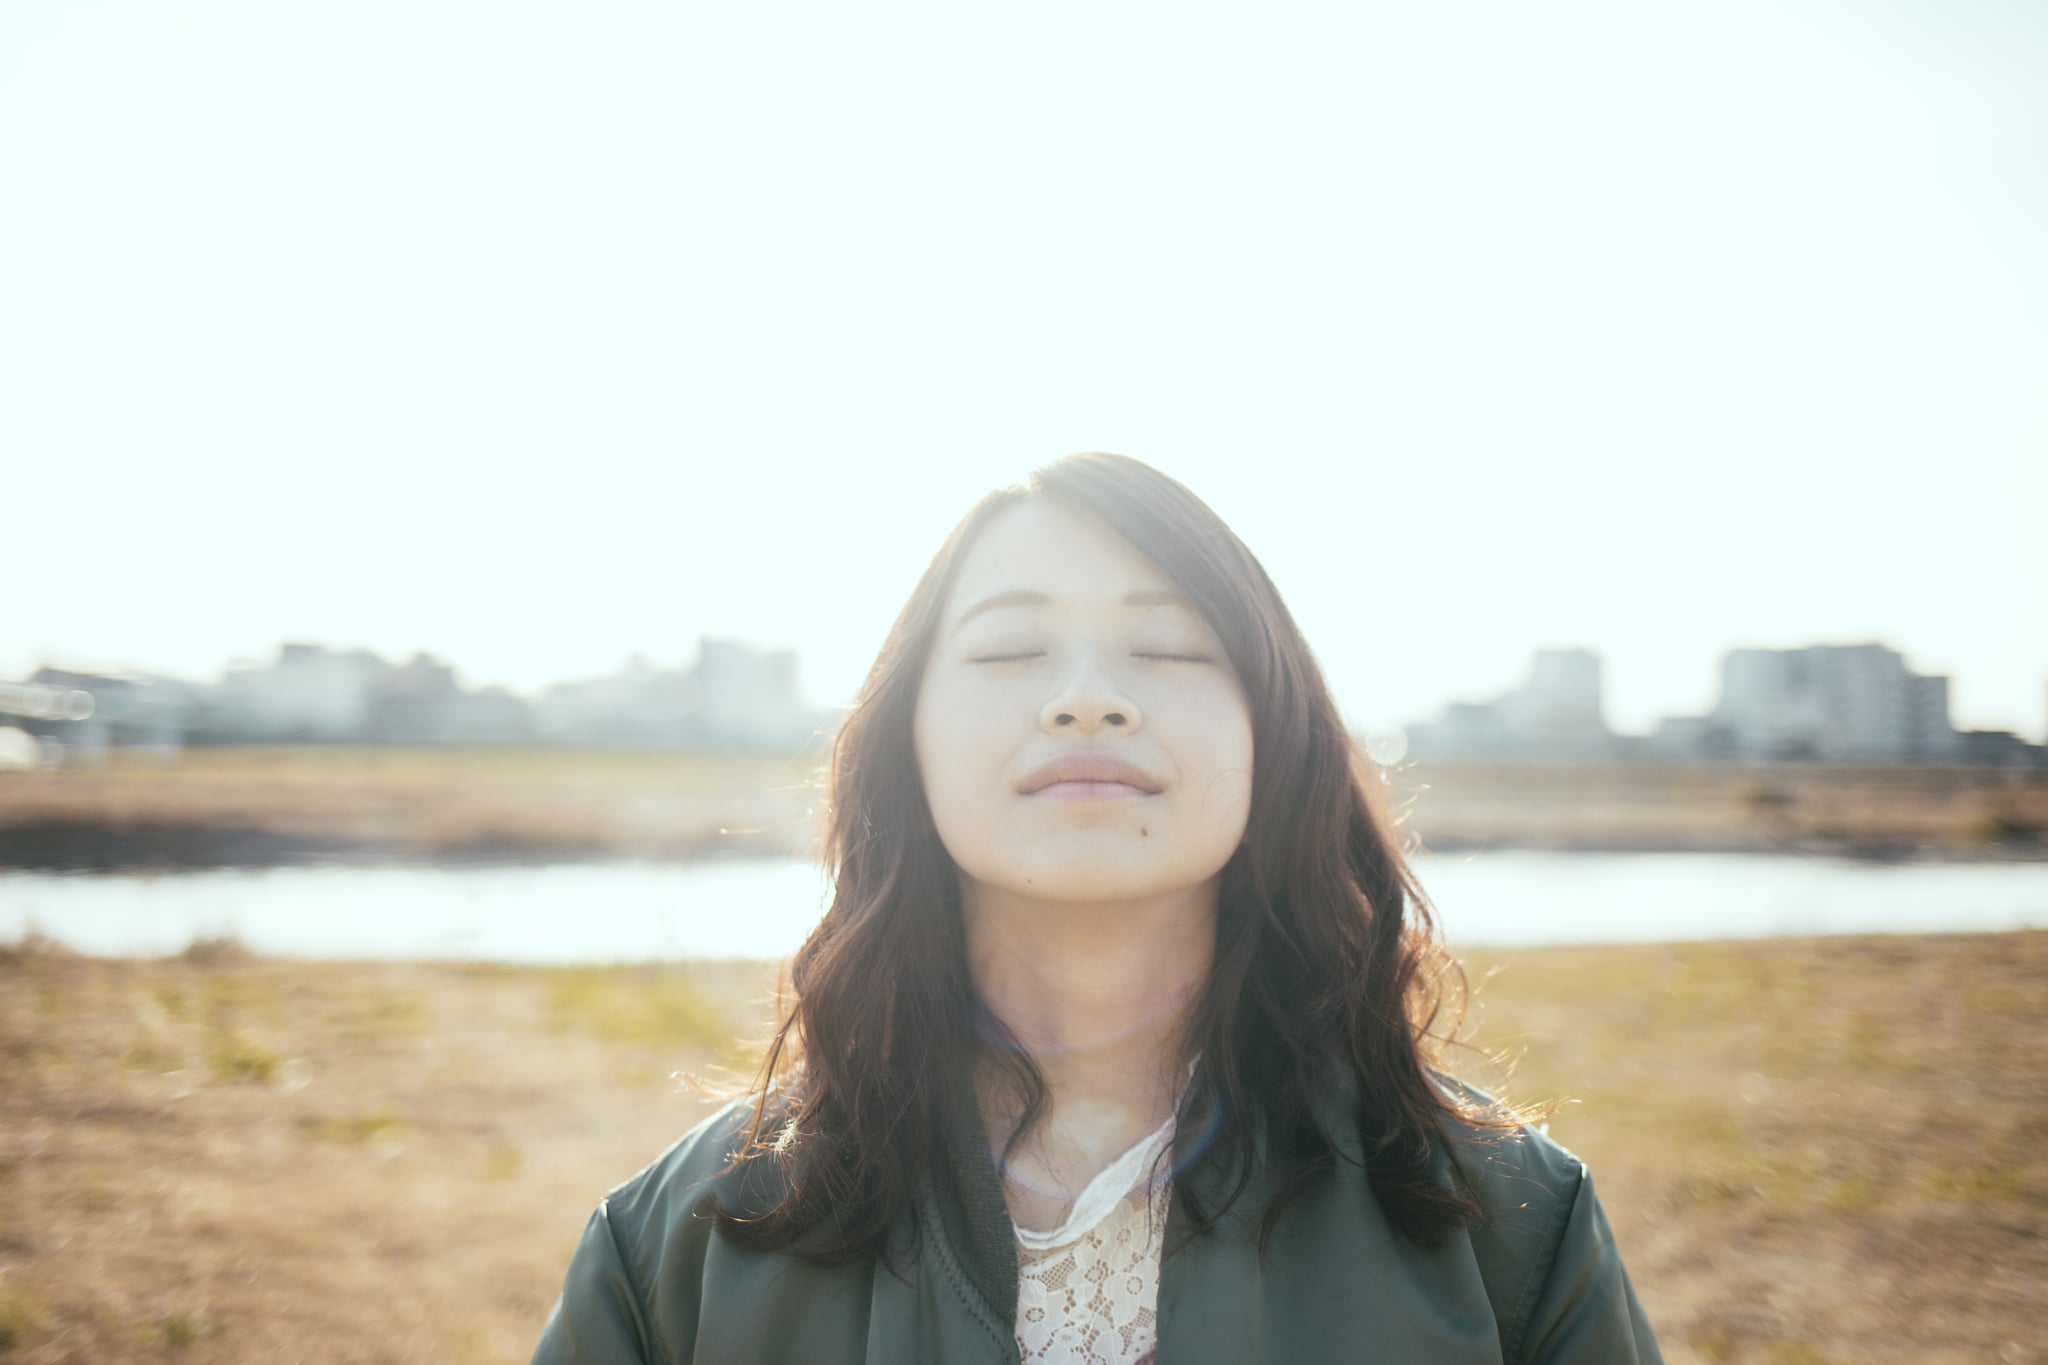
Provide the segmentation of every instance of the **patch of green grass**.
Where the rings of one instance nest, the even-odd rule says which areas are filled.
[[[731,1043],[735,1030],[723,1011],[686,977],[667,973],[655,974],[636,969],[571,969],[556,975],[549,997],[558,1025],[577,1027],[605,1040],[665,1044],[693,1044],[720,1048]]]
[[[1963,822],[1960,832],[1965,840],[1980,844],[2034,844],[2048,837],[2048,824],[2012,803],[2000,803],[1976,812]]]
[[[39,1325],[41,1315],[34,1304],[18,1295],[8,1294],[0,1297],[0,1352],[10,1352],[17,1347],[23,1345]]]
[[[417,992],[400,995],[381,995],[355,1000],[328,1021],[338,1034],[357,1040],[387,1039],[419,1036],[427,1030],[428,1014],[424,997]]]
[[[178,1060],[174,1054],[153,1044],[138,1041],[130,1044],[123,1053],[122,1062],[127,1069],[154,1072],[164,1072],[174,1068]]]
[[[35,929],[30,929],[12,944],[0,944],[0,967],[15,968],[32,968],[51,959],[73,958],[78,955],[59,941]]]
[[[1772,1338],[1761,1342],[1718,1326],[1690,1336],[1687,1343],[1706,1360],[1717,1362],[1757,1361],[1764,1365],[1832,1365],[1838,1358],[1802,1340],[1787,1338]]]
[[[1716,1326],[1695,1334],[1689,1339],[1689,1344],[1707,1360],[1715,1362],[1732,1362],[1738,1358],[1740,1346],[1733,1334],[1725,1328]]]
[[[211,1054],[214,1075],[223,1081],[268,1084],[276,1077],[281,1061],[275,1052],[244,1039],[229,1037],[217,1042]]]
[[[1823,1183],[1819,1188],[1821,1206],[1831,1213],[1856,1215],[1870,1213],[1882,1205],[1887,1197],[1888,1186],[1873,1175],[1858,1171],[1851,1171]]]
[[[431,1026],[427,996],[422,990],[398,988],[387,982],[366,983],[353,974],[330,977],[309,976],[290,995],[287,1019],[293,1024],[328,1035],[343,1046],[402,1038],[418,1038]]]
[[[481,1166],[481,1173],[484,1179],[501,1182],[513,1180],[521,1174],[524,1164],[523,1154],[518,1145],[509,1141],[501,1140],[492,1144],[485,1154]]]
[[[243,964],[253,959],[256,954],[232,934],[194,938],[180,955],[185,962],[204,967],[217,967]]]
[[[40,1036],[16,1037],[0,1039],[0,1060],[5,1062],[10,1079],[18,1081],[49,1066],[57,1065],[69,1057],[69,1050],[58,1040]]]
[[[184,1348],[207,1336],[213,1335],[217,1329],[212,1319],[202,1310],[177,1310],[159,1317],[150,1324],[149,1336],[155,1342],[175,1348]]]
[[[351,1116],[301,1116],[297,1121],[300,1130],[311,1138],[347,1145],[361,1145],[376,1139],[402,1132],[409,1126],[403,1116],[388,1109],[379,1109]]]
[[[204,982],[205,1008],[211,1018],[246,1010],[271,1007],[275,1002],[275,992],[269,986],[244,973],[232,971],[209,972]]]
[[[2030,1186],[2027,1169],[2021,1156],[1994,1164],[1978,1159],[1965,1157],[1938,1164],[1928,1174],[1921,1192],[1934,1200],[2001,1207],[2030,1204],[2038,1207],[2048,1201],[2039,1185]]]

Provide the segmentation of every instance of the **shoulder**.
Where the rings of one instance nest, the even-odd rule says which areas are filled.
[[[1495,1126],[1463,1116],[1498,1113],[1503,1107],[1497,1098],[1444,1072],[1431,1070],[1428,1075],[1446,1099],[1441,1143],[1434,1144],[1433,1165],[1437,1181],[1458,1186],[1480,1205],[1482,1216],[1471,1235],[1492,1260],[1511,1256],[1534,1264],[1542,1259],[1542,1248],[1569,1215],[1587,1179],[1586,1165],[1539,1126]],[[1347,1077],[1330,1086],[1325,1127],[1337,1149],[1359,1164],[1366,1164],[1364,1139],[1358,1127],[1358,1081]],[[1488,1266],[1490,1283],[1495,1269],[1507,1274],[1509,1266]]]
[[[1500,1251],[1540,1258],[1543,1245],[1561,1228],[1588,1177],[1586,1163],[1548,1134],[1547,1125],[1490,1126],[1450,1113],[1446,1117],[1447,1148],[1443,1154],[1446,1177],[1454,1179],[1480,1204],[1483,1214],[1476,1239]],[[1484,1091],[1441,1072],[1431,1074],[1440,1089],[1469,1112],[1484,1114],[1501,1110],[1500,1100]]]
[[[1483,1207],[1485,1225],[1515,1237],[1533,1235],[1554,1221],[1560,1209],[1570,1207],[1585,1176],[1585,1164],[1537,1125],[1498,1126],[1468,1118],[1500,1113],[1504,1107],[1497,1098],[1445,1072],[1430,1070],[1429,1077],[1448,1102],[1442,1114],[1443,1142],[1436,1145],[1434,1165],[1439,1181],[1457,1184]],[[1330,1086],[1324,1128],[1339,1151],[1359,1164],[1366,1164],[1364,1140],[1358,1124],[1358,1081],[1348,1076]]]
[[[737,1211],[759,1206],[769,1192],[762,1187],[772,1175],[767,1163],[756,1161],[739,1165],[736,1160],[752,1133],[759,1096],[749,1096],[726,1103],[688,1131],[636,1173],[608,1189],[600,1205],[623,1252],[630,1253],[669,1239],[690,1223],[708,1224],[718,1208]],[[772,1098],[763,1122],[764,1134],[773,1134],[779,1112]]]
[[[1452,1114],[1447,1116],[1448,1156],[1458,1178],[1483,1207],[1489,1225],[1519,1234],[1530,1234],[1554,1222],[1575,1200],[1588,1172],[1584,1161],[1548,1134],[1547,1125],[1488,1126]],[[1480,1112],[1499,1109],[1499,1101],[1485,1092],[1449,1077],[1438,1077],[1443,1088]]]
[[[757,1097],[728,1103],[684,1134],[638,1172],[607,1191],[588,1220],[532,1360],[538,1365],[568,1365],[572,1362],[689,1360],[691,1351],[675,1344],[693,1341],[700,1302],[697,1291],[719,1210],[746,1206],[767,1162],[737,1166],[733,1159],[751,1134]]]
[[[1618,1252],[1586,1163],[1547,1133],[1547,1125],[1494,1128],[1454,1118],[1447,1125],[1451,1141],[1446,1156],[1460,1182],[1482,1207],[1483,1218],[1466,1233],[1499,1327],[1507,1359],[1553,1359],[1561,1347],[1574,1359],[1657,1360],[1657,1349]],[[1482,1110],[1497,1102],[1480,1090],[1440,1077]]]

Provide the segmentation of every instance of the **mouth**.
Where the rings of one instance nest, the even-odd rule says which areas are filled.
[[[1066,780],[1052,783],[1026,794],[1030,796],[1066,800],[1095,800],[1136,798],[1154,794],[1132,784],[1119,781],[1084,780]]]
[[[1095,752],[1077,752],[1060,756],[1032,771],[1018,785],[1018,791],[1025,795],[1044,795],[1059,799],[1116,799],[1159,794],[1163,783],[1141,767],[1115,754]]]

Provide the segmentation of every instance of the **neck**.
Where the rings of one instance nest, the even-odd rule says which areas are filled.
[[[1070,1192],[1172,1115],[1185,1067],[1185,1029],[1213,958],[1216,886],[1211,884],[1136,902],[1089,904],[1035,901],[978,885],[967,888],[963,903],[969,970],[981,998],[1035,1062],[1047,1082],[1051,1111],[1020,1147],[1018,1157],[1045,1185]],[[994,1084],[995,1068],[983,1066],[978,1090],[993,1143],[1000,1152],[1020,1113],[1016,1100]]]

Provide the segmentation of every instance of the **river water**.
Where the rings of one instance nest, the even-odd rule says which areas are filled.
[[[826,906],[827,883],[810,863],[734,859],[690,864],[629,862],[451,869],[334,866],[146,874],[0,872],[0,942],[35,931],[91,955],[155,956],[179,952],[196,939],[231,935],[262,954],[319,959],[463,959],[534,963],[781,957],[797,946]],[[1416,868],[1454,947],[1683,940],[1872,932],[1994,931],[2048,926],[2048,863],[1874,863],[1771,855],[1500,851],[1424,858]]]

